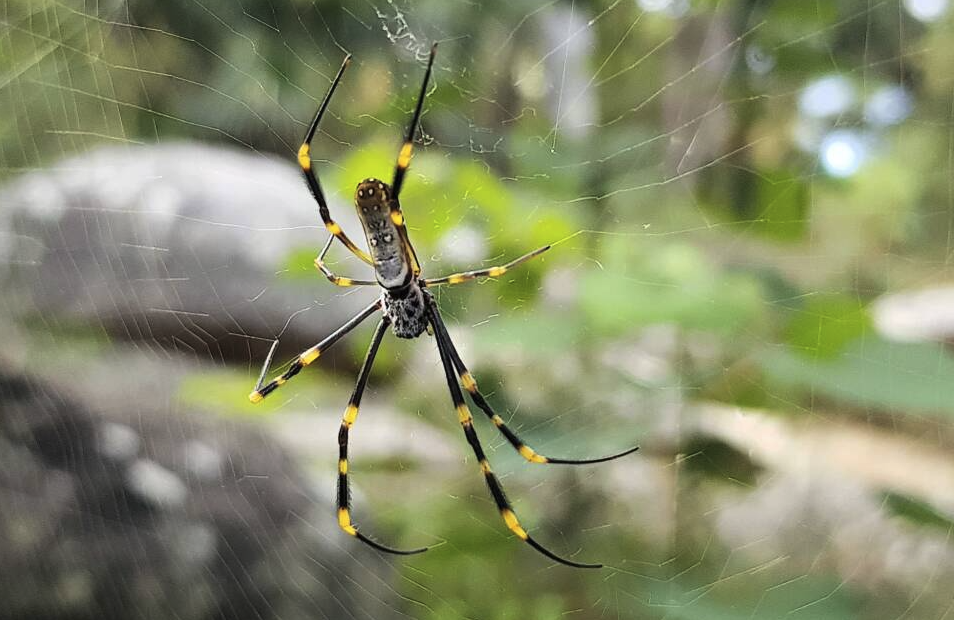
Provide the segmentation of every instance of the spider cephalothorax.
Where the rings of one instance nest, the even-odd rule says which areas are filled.
[[[377,350],[388,328],[399,338],[416,338],[428,330],[433,332],[454,407],[467,441],[473,451],[490,492],[507,527],[521,539],[551,559],[575,567],[596,568],[601,565],[579,563],[558,556],[534,540],[520,524],[481,446],[470,411],[463,399],[462,385],[472,400],[521,456],[531,463],[571,464],[576,465],[603,462],[634,452],[635,447],[610,456],[586,460],[554,459],[539,454],[523,442],[492,409],[478,389],[476,381],[463,363],[447,331],[434,298],[425,288],[446,284],[456,284],[482,277],[499,277],[514,267],[550,249],[545,246],[503,265],[431,279],[420,278],[421,268],[409,239],[399,199],[401,187],[412,156],[413,144],[436,51],[436,44],[431,50],[427,70],[407,136],[399,154],[391,184],[372,178],[364,179],[355,190],[355,205],[364,230],[369,253],[356,246],[332,218],[312,163],[310,145],[321,119],[350,59],[350,54],[344,61],[310,125],[298,154],[298,160],[309,188],[318,204],[320,217],[331,234],[315,261],[317,268],[334,284],[340,286],[379,286],[382,290],[379,298],[327,338],[300,354],[283,374],[265,384],[265,380],[277,343],[276,339],[267,357],[255,389],[249,396],[251,402],[259,402],[320,357],[322,353],[372,314],[383,311],[353,392],[344,414],[339,432],[339,445],[337,511],[339,526],[347,533],[381,551],[399,554],[419,553],[427,549],[397,550],[366,537],[351,521],[348,479],[348,446],[349,432],[357,417],[361,400]],[[361,280],[335,275],[323,261],[335,238],[374,270],[375,280]]]

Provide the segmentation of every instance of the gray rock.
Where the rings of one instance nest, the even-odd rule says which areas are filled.
[[[6,294],[0,312],[44,322],[44,327],[94,327],[133,341],[153,341],[194,353],[200,358],[262,359],[275,335],[282,334],[282,357],[315,343],[373,299],[374,293],[334,287],[317,272],[302,272],[299,278],[282,277],[290,256],[296,252],[318,252],[327,235],[320,222],[316,206],[293,161],[220,147],[181,143],[168,145],[104,147],[62,162],[51,169],[27,173],[0,191],[0,278]],[[368,268],[337,247],[331,256],[341,258],[340,271],[365,278]],[[331,205],[345,229],[361,233],[349,201]],[[337,198],[329,187],[326,192],[333,201]]]
[[[174,411],[138,411],[126,415],[100,413],[46,382],[0,368],[0,555],[0,618],[177,618],[181,619],[270,618],[390,618],[398,615],[388,560],[339,532],[334,518],[332,493],[319,494],[288,456],[258,428]]]

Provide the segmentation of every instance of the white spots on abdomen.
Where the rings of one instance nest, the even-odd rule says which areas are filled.
[[[397,337],[407,339],[419,337],[426,329],[427,325],[426,303],[425,294],[419,286],[412,284],[406,295],[402,297],[395,297],[388,291],[383,291],[382,298],[385,312],[392,322],[392,331]]]

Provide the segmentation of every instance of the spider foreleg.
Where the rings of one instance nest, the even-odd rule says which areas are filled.
[[[369,254],[357,246],[343,231],[340,225],[333,220],[318,177],[314,170],[313,161],[311,154],[311,143],[314,138],[317,128],[344,73],[350,61],[352,55],[348,54],[343,61],[341,66],[328,91],[321,103],[306,133],[297,155],[298,162],[310,191],[319,206],[319,214],[327,230],[360,259],[369,264],[374,264]]]
[[[399,197],[404,177],[410,164],[413,152],[413,141],[419,122],[427,90],[427,86],[431,75],[437,47],[437,43],[434,43],[430,51],[427,68],[416,105],[414,114],[411,121],[405,141],[399,153],[392,183],[393,194],[395,198]],[[400,223],[395,219],[396,224],[403,223],[403,219]]]
[[[399,152],[391,185],[394,197],[389,202],[389,215],[396,228],[409,260],[413,275],[415,279],[422,271],[415,251],[410,242],[403,213],[401,209],[399,198],[405,176],[410,164],[413,153],[413,141],[419,122],[436,53],[437,44],[435,42],[430,51],[427,67],[415,109],[406,138]]]

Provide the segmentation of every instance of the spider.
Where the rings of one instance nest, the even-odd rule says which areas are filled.
[[[430,279],[420,278],[421,268],[408,236],[399,196],[412,156],[413,144],[436,52],[436,43],[431,49],[424,79],[406,138],[399,153],[391,185],[373,177],[361,181],[356,188],[355,205],[371,253],[358,248],[332,218],[311,158],[310,146],[320,122],[351,58],[350,54],[345,58],[307,131],[298,153],[298,162],[330,236],[314,262],[322,274],[338,287],[379,286],[382,290],[379,298],[322,341],[301,353],[284,373],[264,384],[278,341],[274,342],[264,364],[255,388],[248,397],[254,404],[259,402],[318,359],[320,355],[372,314],[383,311],[344,414],[338,437],[339,449],[337,507],[338,524],[343,531],[380,551],[400,555],[409,555],[426,551],[427,547],[408,550],[395,549],[370,539],[352,522],[348,478],[348,444],[349,432],[357,417],[361,400],[378,348],[389,327],[398,338],[417,338],[426,331],[434,335],[450,394],[465,436],[473,451],[490,492],[507,527],[519,538],[555,562],[579,568],[601,568],[601,564],[580,563],[560,557],[533,539],[521,525],[487,459],[474,427],[472,415],[464,400],[461,385],[516,451],[530,463],[580,465],[609,461],[637,451],[638,446],[610,456],[583,460],[551,458],[538,453],[521,440],[492,409],[481,393],[451,340],[436,303],[428,288],[440,285],[452,285],[484,277],[497,277],[550,249],[549,244],[503,265]],[[324,259],[335,238],[355,255],[374,269],[376,281],[360,280],[336,275],[325,264]]]

